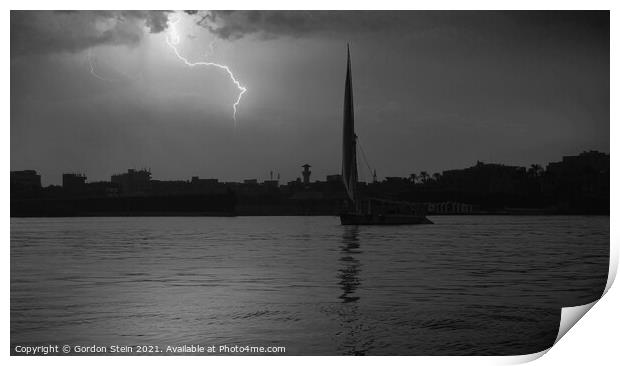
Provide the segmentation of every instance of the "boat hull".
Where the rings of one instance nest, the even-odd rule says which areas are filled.
[[[425,224],[433,224],[426,216],[418,215],[401,215],[393,214],[379,215],[350,213],[340,214],[341,225],[402,225]]]

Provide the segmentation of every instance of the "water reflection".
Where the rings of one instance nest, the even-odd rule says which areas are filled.
[[[361,265],[358,258],[362,252],[360,248],[359,231],[359,227],[355,226],[345,226],[342,238],[342,242],[339,261],[342,267],[338,270],[339,285],[343,293],[338,297],[343,301],[339,311],[339,317],[341,330],[337,334],[339,341],[340,352],[345,355],[365,355],[369,351],[372,340],[372,336],[368,337],[367,327],[364,323],[363,317],[359,308],[360,297],[356,292],[361,283],[360,278],[360,269]]]
[[[343,266],[339,271],[338,276],[340,279],[339,285],[343,292],[339,297],[344,303],[355,302],[359,300],[359,296],[356,296],[355,291],[359,287],[360,283],[359,275],[360,271],[360,263],[356,256],[360,254],[359,233],[359,227],[355,226],[345,226],[342,238],[341,253],[342,255],[340,261]]]

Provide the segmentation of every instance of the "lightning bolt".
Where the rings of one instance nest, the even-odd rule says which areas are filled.
[[[92,51],[91,49],[88,49],[88,59],[90,70],[91,75],[92,75],[96,78],[103,81],[112,81],[108,79],[98,74],[97,74],[93,60]]]
[[[107,78],[99,74],[96,70],[96,66],[97,62],[93,56],[92,49],[88,49],[87,60],[88,58],[90,72],[92,76],[102,81],[115,83],[116,82],[121,82],[124,80],[121,78],[112,78],[114,79]],[[116,69],[113,69],[114,72],[130,81],[137,81],[141,75],[135,76],[131,76],[126,73]]]
[[[169,31],[166,37],[166,41],[168,45],[173,51],[177,58],[183,62],[186,66],[191,67],[203,66],[208,67],[215,67],[225,71],[228,75],[239,91],[238,97],[233,105],[233,118],[236,126],[237,121],[236,117],[237,109],[244,94],[247,90],[239,81],[235,76],[228,66],[212,62],[203,61],[191,62],[185,57],[181,55],[176,46],[180,43],[180,38],[175,25],[180,21],[180,17],[177,16],[169,21]]]

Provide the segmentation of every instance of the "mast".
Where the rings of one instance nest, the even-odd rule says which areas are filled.
[[[353,96],[352,89],[351,62],[350,57],[349,46],[347,43],[347,69],[345,83],[343,122],[343,148],[342,177],[349,199],[357,206],[357,196],[356,192],[358,177],[356,158],[356,138],[354,126]]]

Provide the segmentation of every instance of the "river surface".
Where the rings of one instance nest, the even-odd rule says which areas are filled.
[[[435,225],[341,227],[338,217],[237,217],[11,218],[11,348],[18,344],[121,345],[216,345],[285,346],[287,355],[509,355],[538,352],[552,345],[558,330],[561,307],[586,304],[599,298],[606,284],[609,258],[609,217],[553,216],[434,216]]]

